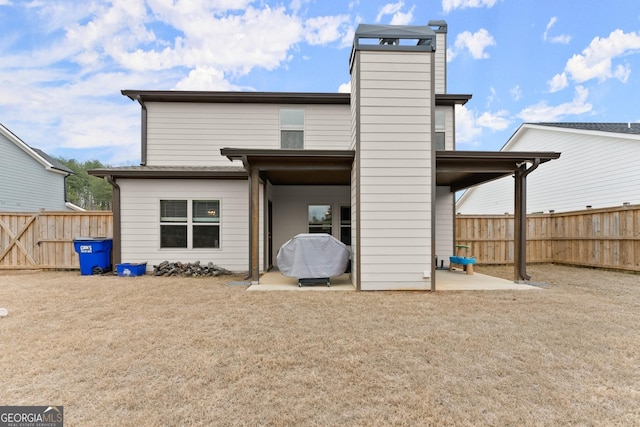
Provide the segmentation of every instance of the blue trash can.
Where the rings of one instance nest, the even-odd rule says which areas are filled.
[[[81,237],[74,240],[74,246],[75,250],[79,255],[79,259],[81,275],[86,275],[101,274],[107,271],[111,270],[111,261],[112,239],[102,238],[89,238]]]

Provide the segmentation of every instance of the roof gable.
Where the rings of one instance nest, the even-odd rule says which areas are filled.
[[[6,138],[5,139],[19,147],[23,151],[32,158],[39,163],[46,169],[58,173],[70,174],[74,172],[63,165],[58,161],[41,150],[31,147],[23,141],[16,135],[3,125],[0,123],[0,134]]]

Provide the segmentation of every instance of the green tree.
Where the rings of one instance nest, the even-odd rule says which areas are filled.
[[[67,200],[72,203],[87,210],[112,210],[112,188],[106,180],[89,175],[87,171],[93,169],[108,167],[96,160],[80,162],[74,159],[70,159],[58,158],[57,160],[75,173],[66,178]]]

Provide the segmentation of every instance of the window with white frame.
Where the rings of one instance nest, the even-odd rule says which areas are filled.
[[[435,114],[435,140],[434,142],[436,150],[445,150],[446,148],[445,142],[446,128],[445,117],[446,119],[445,111],[443,110],[436,109]]]
[[[352,245],[351,244],[351,206],[340,206],[340,238],[341,242],[348,246]]]
[[[198,248],[220,248],[220,200],[160,200],[160,248],[183,248],[187,249]]]
[[[280,122],[281,144],[281,149],[304,149],[304,109],[280,109]]]
[[[323,233],[332,234],[332,210],[330,205],[309,205],[308,210],[308,226],[309,233]]]

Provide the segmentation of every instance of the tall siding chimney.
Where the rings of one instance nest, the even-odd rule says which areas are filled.
[[[350,64],[352,95],[352,146],[356,153],[352,177],[352,231],[354,235],[352,273],[360,290],[375,290],[430,289],[435,271],[434,256],[435,151],[433,147],[435,98],[434,89],[436,34],[429,26],[361,25],[356,30]]]
[[[436,60],[435,93],[440,94],[446,94],[447,68],[446,54],[447,48],[447,33],[448,27],[446,21],[442,20],[431,20],[428,24],[434,31],[436,34],[436,53],[435,51]]]

